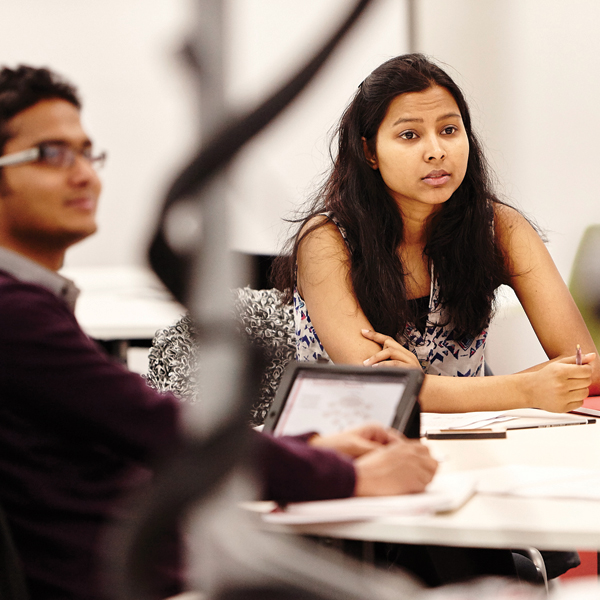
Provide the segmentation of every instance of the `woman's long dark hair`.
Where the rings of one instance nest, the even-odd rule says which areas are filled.
[[[414,309],[407,299],[404,268],[397,252],[403,240],[403,221],[397,205],[386,189],[380,173],[372,169],[365,157],[362,139],[374,150],[377,131],[392,100],[400,94],[423,91],[435,85],[445,88],[451,93],[459,108],[469,142],[469,155],[465,178],[457,190],[428,223],[428,240],[424,250],[439,286],[441,302],[458,338],[477,336],[490,321],[495,290],[508,279],[506,264],[494,234],[494,204],[499,202],[491,188],[488,169],[480,144],[472,130],[470,113],[462,92],[446,72],[422,55],[410,54],[391,59],[374,70],[362,83],[343,115],[337,129],[338,150],[332,171],[302,219],[299,231],[306,222],[319,213],[330,212],[345,229],[350,255],[350,277],[358,302],[376,331],[395,337],[403,333],[407,322],[415,321]],[[275,285],[281,290],[291,290],[295,284],[295,268],[299,244],[306,235],[328,221],[318,223],[291,238],[286,254],[275,260],[272,273]]]

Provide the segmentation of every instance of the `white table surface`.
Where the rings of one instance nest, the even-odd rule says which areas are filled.
[[[600,550],[600,501],[522,498],[476,494],[461,508],[453,513],[413,517],[387,517],[375,521],[363,522],[302,525],[262,525],[270,530],[290,533],[309,534],[348,539],[473,547],[517,548],[530,546],[546,550]],[[452,472],[505,465],[578,466],[600,469],[600,423],[593,424],[517,431],[509,431],[506,439],[426,441],[427,445],[437,454],[445,456],[439,472]]]
[[[184,307],[177,303],[150,269],[139,266],[99,266],[97,267],[74,267],[61,269],[61,274],[73,280],[81,292],[76,307],[76,315],[81,326],[86,333],[93,338],[103,340],[119,340],[152,339],[158,330],[174,324],[186,312]]]

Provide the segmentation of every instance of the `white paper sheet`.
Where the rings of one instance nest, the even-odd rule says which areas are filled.
[[[285,508],[263,515],[263,520],[270,523],[291,524],[337,522],[365,520],[372,520],[379,517],[396,515],[403,516],[410,516],[455,510],[464,504],[474,494],[476,481],[471,474],[459,473],[436,475],[424,493],[395,496],[360,498],[353,498],[288,504]]]
[[[468,471],[477,481],[477,493],[496,495],[508,495],[525,497],[600,500],[600,470],[575,467],[550,467],[515,465],[507,465],[495,467]]]

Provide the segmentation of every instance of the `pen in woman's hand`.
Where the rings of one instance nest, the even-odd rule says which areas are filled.
[[[582,365],[582,353],[581,348],[579,344],[577,344],[576,351],[576,365]]]

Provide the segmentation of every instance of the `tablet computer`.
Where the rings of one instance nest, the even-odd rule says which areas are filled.
[[[297,435],[312,431],[326,435],[374,421],[393,427],[409,437],[419,438],[420,414],[418,396],[424,377],[420,370],[391,367],[378,368],[293,361],[288,365],[270,410],[265,420],[263,430],[276,436],[287,435]]]

